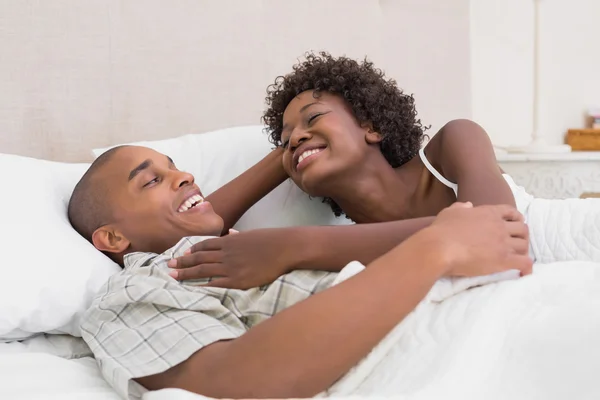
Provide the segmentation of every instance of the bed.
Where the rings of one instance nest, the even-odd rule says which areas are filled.
[[[76,234],[66,220],[66,205],[74,185],[94,157],[112,145],[136,142],[169,154],[180,167],[193,173],[207,194],[252,165],[271,149],[259,123],[266,86],[278,75],[285,73],[305,50],[324,50],[357,58],[370,57],[417,96],[421,117],[434,128],[457,116],[470,116],[468,29],[469,1],[404,0],[398,1],[329,0],[289,1],[177,1],[167,7],[158,0],[140,2],[64,0],[49,2],[22,1],[0,2],[0,47],[14,54],[0,64],[0,169],[4,172],[0,211],[3,278],[0,282],[0,399],[119,399],[102,377],[87,345],[80,339],[78,320],[95,292],[118,267]],[[563,263],[550,266],[528,280],[497,279],[486,282],[441,282],[417,310],[352,371],[321,397],[392,397],[414,400],[434,398],[595,398],[600,397],[600,353],[600,275],[594,263]],[[288,181],[251,209],[239,222],[238,229],[305,224],[345,224],[349,221],[335,219],[323,203],[311,201]],[[146,394],[145,400],[202,398],[183,391],[169,390]],[[322,15],[339,15],[317,30],[306,29],[306,21],[313,20],[316,9]],[[343,278],[361,270],[355,264],[344,271]]]

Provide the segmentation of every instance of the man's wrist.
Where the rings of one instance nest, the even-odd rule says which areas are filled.
[[[426,259],[427,268],[432,268],[439,272],[440,277],[447,275],[454,267],[458,261],[458,255],[456,250],[453,246],[446,230],[441,229],[433,225],[422,230],[411,237],[404,243],[414,246],[414,251],[422,251]]]

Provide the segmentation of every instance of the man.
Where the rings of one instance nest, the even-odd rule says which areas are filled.
[[[529,274],[532,260],[520,249],[527,248],[527,229],[519,212],[508,206],[471,208],[469,204],[457,204],[432,219],[337,227],[306,227],[259,230],[236,234],[233,238],[251,235],[256,238],[248,256],[255,263],[261,259],[270,275],[280,267],[281,277],[252,279],[247,290],[219,288],[218,278],[178,282],[167,265],[192,247],[211,242],[204,237],[220,235],[233,225],[246,209],[285,179],[278,150],[205,200],[192,175],[179,171],[169,157],[143,147],[125,146],[110,151],[97,159],[75,189],[68,209],[73,226],[97,247],[125,267],[122,273],[111,277],[82,319],[82,334],[94,353],[104,375],[123,397],[140,397],[144,391],[171,387],[180,388],[211,397],[310,397],[326,389],[363,358],[396,325],[415,308],[439,277],[484,275],[515,268]],[[224,250],[205,245],[202,274],[209,276],[227,276],[221,264]],[[367,265],[366,270],[331,288],[337,272],[353,259]]]

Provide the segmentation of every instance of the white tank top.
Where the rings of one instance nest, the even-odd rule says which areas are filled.
[[[533,196],[527,193],[523,187],[517,185],[509,175],[503,174],[504,179],[508,184],[513,194],[517,208],[527,220],[527,211],[531,202],[534,198]],[[435,169],[425,156],[424,148],[419,149],[419,155],[423,163],[430,173],[443,184],[453,190],[457,198],[458,196],[458,185],[445,178],[440,172]]]
[[[458,194],[458,184],[451,182],[447,179],[438,171],[431,164],[426,157],[424,152],[424,148],[419,149],[419,155],[422,161],[425,166],[433,176],[437,178],[441,183],[450,188],[454,191],[456,198]]]

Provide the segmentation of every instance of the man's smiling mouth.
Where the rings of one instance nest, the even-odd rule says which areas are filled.
[[[204,202],[204,198],[198,194],[193,194],[185,200],[183,202],[178,209],[177,212],[181,213],[193,208]]]

